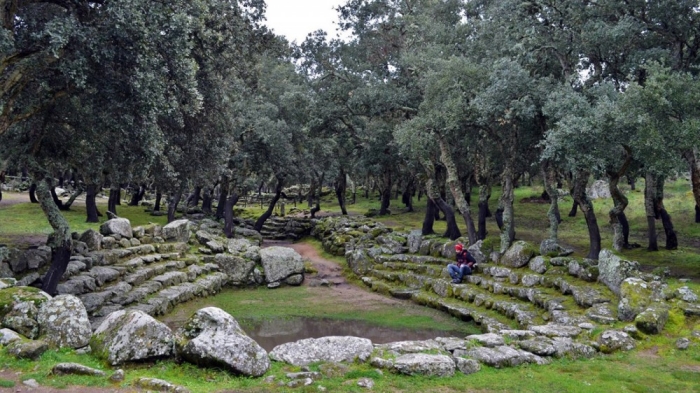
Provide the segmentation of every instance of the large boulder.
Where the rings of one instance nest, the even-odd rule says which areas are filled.
[[[112,365],[119,365],[127,362],[147,360],[171,356],[174,349],[174,340],[172,332],[167,326],[142,311],[134,310],[121,310],[109,314],[96,329],[90,341],[91,350],[94,355],[108,362]]]
[[[105,236],[111,236],[115,234],[128,239],[132,238],[133,232],[131,225],[129,220],[125,218],[115,218],[107,221],[100,226],[100,233]]]
[[[219,308],[208,307],[199,310],[176,332],[176,350],[179,356],[187,361],[200,366],[223,368],[247,376],[261,376],[269,369],[270,363],[267,352],[244,332],[234,318]]]
[[[641,331],[647,334],[660,334],[669,318],[669,309],[668,305],[657,303],[652,305],[635,317],[635,326]]]
[[[511,246],[501,257],[498,263],[508,267],[519,268],[527,265],[531,258],[536,255],[536,250],[535,246],[528,242],[524,241],[516,241]]]
[[[92,229],[89,229],[82,233],[79,239],[80,241],[85,243],[90,251],[97,251],[102,249],[102,235],[98,232]]]
[[[475,259],[477,263],[482,264],[480,263],[484,263],[488,260],[487,259],[486,255],[482,252],[483,240],[478,240],[477,242],[472,245],[468,247],[468,251]]]
[[[356,358],[363,362],[368,359],[373,350],[372,342],[369,339],[349,336],[327,336],[327,337],[303,339],[298,341],[279,345],[270,352],[270,358],[276,361],[282,361],[297,366],[302,366],[317,362],[353,362]]]
[[[445,377],[454,375],[456,367],[455,362],[451,357],[444,355],[437,355],[417,353],[402,355],[395,359],[393,365],[394,370],[399,373],[409,375],[419,375],[435,377]]]
[[[273,246],[266,248],[260,250],[261,263],[265,272],[265,278],[268,283],[278,282],[292,275],[299,274],[303,274],[304,270],[304,264],[300,255],[294,250],[290,248]]]
[[[15,286],[3,289],[0,293],[0,317],[4,318],[6,315],[14,309],[16,304],[24,302],[31,302],[37,309],[45,302],[52,298],[51,296],[37,288],[22,286]]]
[[[606,330],[596,339],[601,352],[606,353],[612,353],[618,351],[628,351],[634,349],[636,345],[634,339],[625,332],[616,330]]]
[[[190,231],[192,224],[189,220],[185,219],[179,219],[181,220],[176,220],[169,223],[162,228],[162,237],[167,241],[188,242],[191,232]]]
[[[599,254],[598,267],[599,274],[598,277],[598,281],[609,287],[615,294],[620,295],[620,287],[622,283],[626,278],[635,276],[639,270],[639,263],[635,261],[622,260],[611,251],[604,248]]]
[[[58,348],[64,347],[77,349],[88,345],[92,334],[91,326],[86,309],[81,300],[72,295],[59,295],[46,302],[40,307],[37,320],[40,328],[40,333],[49,345]]]
[[[230,285],[239,286],[245,285],[249,283],[251,279],[251,275],[255,267],[255,262],[238,256],[227,254],[217,254],[214,259],[215,264],[218,265],[220,270],[228,276],[228,282]]]

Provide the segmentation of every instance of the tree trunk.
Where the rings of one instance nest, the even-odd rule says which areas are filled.
[[[407,183],[405,188],[402,194],[402,202],[406,207],[406,212],[413,212],[414,210],[412,202],[412,198],[414,191],[415,184],[415,180],[412,176]]]
[[[192,194],[188,197],[186,206],[189,207],[195,207],[199,205],[199,202],[201,198],[201,193],[202,187],[200,186],[196,186]]]
[[[221,179],[217,210],[216,211],[216,219],[218,220],[225,217],[225,207],[228,199],[230,182],[228,176],[222,176]]]
[[[225,223],[224,228],[224,232],[227,238],[232,238],[234,234],[233,227],[233,208],[239,200],[239,195],[233,191],[226,200],[224,204],[224,217]]]
[[[550,202],[550,206],[547,215],[549,222],[549,239],[558,244],[558,226],[561,220],[559,215],[558,198],[558,190],[556,186],[556,172],[551,163],[548,161],[544,163],[543,173],[543,177],[545,190]]]
[[[315,175],[320,178],[319,179],[317,184],[318,188],[317,192],[313,191],[316,195],[315,201],[316,205],[310,210],[310,214],[311,218],[315,218],[315,214],[321,209],[320,206],[320,202],[322,190],[322,187],[325,175],[325,172],[322,172],[319,177],[317,173],[315,173]]]
[[[600,233],[592,202],[591,202],[586,193],[586,186],[590,173],[586,170],[579,170],[574,177],[574,189],[572,195],[574,199],[578,204],[584,214],[586,221],[589,234],[589,242],[590,240],[589,252],[586,258],[597,260],[598,259],[601,247],[601,240]]]
[[[490,179],[484,179],[487,181],[480,185],[479,192],[479,201],[478,205],[479,209],[478,218],[478,227],[477,240],[484,240],[487,234],[486,227],[486,218],[490,217],[491,215],[488,204],[491,196],[491,190]]]
[[[146,186],[145,184],[141,184],[137,190],[132,194],[132,197],[128,205],[131,206],[138,206],[146,192]]]
[[[79,195],[80,196],[84,191],[84,190],[81,186],[77,186],[77,188],[73,193],[67,202],[63,203],[60,207],[59,205],[60,210],[68,211]]]
[[[468,233],[469,245],[476,243],[477,239],[476,230],[471,215],[470,207],[464,196],[464,192],[460,185],[457,168],[450,152],[450,147],[444,137],[440,134],[439,138],[440,152],[441,150],[440,158],[447,171],[446,183],[449,188],[454,199],[455,203],[463,218],[467,227]]]
[[[444,213],[447,224],[447,231],[442,235],[454,240],[462,236],[456,222],[453,210],[444,200],[441,196],[437,186],[435,183],[435,175],[436,173],[434,164],[430,161],[425,160],[422,164],[428,174],[426,184],[426,192],[427,196],[437,208],[432,210],[434,214],[439,209]],[[424,232],[425,230],[425,222],[424,224]]]
[[[53,186],[50,179],[40,179],[40,177],[35,176],[38,182],[36,192],[42,209],[54,231],[48,238],[47,245],[52,249],[51,264],[42,281],[42,290],[52,296],[57,295],[57,286],[68,265],[71,254],[72,244],[70,228],[68,223],[54,202],[50,190]]]
[[[273,211],[276,204],[279,200],[281,195],[284,183],[284,175],[277,175],[277,184],[275,190],[275,194],[269,204],[267,209],[258,219],[254,225],[254,229],[260,233],[266,220],[271,216]]]
[[[210,215],[212,214],[212,200],[213,198],[212,193],[212,189],[208,187],[204,189],[204,191],[202,201],[202,210],[205,214]]]
[[[97,186],[96,184],[88,184],[86,188],[86,210],[87,218],[86,222],[93,223],[98,223],[99,221],[96,202]]]
[[[648,227],[648,251],[658,251],[658,244],[655,224],[656,214],[655,206],[656,184],[656,177],[651,172],[647,171],[645,178],[645,210]]]
[[[629,227],[625,228],[624,225],[628,220],[620,220],[620,215],[624,215],[624,211],[628,204],[628,200],[621,191],[618,186],[620,178],[625,174],[631,162],[631,153],[629,147],[623,146],[625,153],[625,160],[620,168],[617,172],[611,171],[607,171],[609,179],[609,188],[614,204],[613,208],[609,212],[610,223],[613,229],[613,249],[619,252],[630,245],[625,242],[625,231],[629,234]]]
[[[381,216],[390,214],[389,208],[391,200],[392,178],[390,170],[385,170],[383,177],[384,182],[382,187],[380,210],[378,214]]]
[[[346,202],[347,179],[345,171],[341,168],[335,182],[334,186],[335,192],[341,211],[343,215],[347,215]]]
[[[654,205],[656,214],[656,217],[661,219],[666,238],[666,244],[665,248],[668,250],[673,250],[677,249],[678,245],[677,235],[676,234],[672,224],[671,217],[665,209],[663,201],[664,179],[663,177],[658,177],[656,184],[655,201]]]
[[[423,222],[422,228],[422,232],[421,232],[423,236],[430,235],[435,233],[433,227],[435,214],[434,212],[437,208],[433,202],[429,197],[427,201],[426,211]]]
[[[694,197],[695,203],[695,223],[700,223],[700,160],[697,159],[697,155],[695,151],[687,151],[683,155],[687,162],[688,162],[691,175],[691,179],[692,191]]]
[[[117,184],[113,184],[110,188],[110,192],[108,200],[108,211],[116,215],[117,214],[117,210],[116,205],[117,207],[120,197],[120,186]]]
[[[182,194],[184,191],[184,183],[180,186],[172,197],[172,202],[168,205],[167,222],[169,223],[175,220],[176,213],[177,211],[177,207],[180,201]]]
[[[157,190],[156,193],[156,197],[153,210],[154,212],[156,211],[160,211],[162,196],[162,192],[159,190]]]
[[[502,207],[502,227],[500,236],[501,240],[500,252],[503,253],[508,249],[513,242],[515,237],[515,227],[513,209],[514,194],[513,183],[513,175],[512,170],[509,165],[505,166],[503,176],[503,191],[499,203]]]
[[[39,202],[36,198],[36,183],[32,183],[31,187],[30,185],[29,188],[29,202],[34,203],[39,203]]]

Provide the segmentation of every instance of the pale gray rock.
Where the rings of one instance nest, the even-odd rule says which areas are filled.
[[[495,278],[508,278],[512,272],[512,270],[508,268],[499,266],[493,266],[489,268],[488,269],[488,274]]]
[[[267,352],[244,332],[234,318],[219,308],[208,307],[198,310],[176,333],[176,347],[178,355],[187,361],[197,365],[208,367],[221,367],[239,374],[256,377],[265,374],[269,368],[270,364]]]
[[[132,233],[133,237],[139,239],[143,238],[146,234],[146,231],[144,227],[143,226],[139,226],[132,229]]]
[[[558,358],[568,357],[569,358],[591,358],[597,353],[596,349],[591,346],[573,341],[571,338],[559,337],[553,338],[553,344],[556,351],[554,356]]]
[[[601,304],[596,304],[589,308],[586,312],[586,317],[597,323],[604,324],[612,324],[617,321],[616,308],[608,303],[599,303]]]
[[[288,277],[283,281],[288,285],[294,286],[298,286],[302,284],[304,280],[304,275],[302,274],[296,274]]]
[[[114,373],[110,376],[109,380],[116,383],[121,382],[123,381],[125,377],[125,373],[123,369],[118,369],[114,371]]]
[[[481,370],[481,366],[478,361],[472,359],[468,359],[457,357],[455,359],[456,369],[463,373],[463,374],[468,375],[473,374]]]
[[[635,325],[639,330],[647,334],[658,334],[662,332],[669,317],[669,307],[667,304],[659,303],[655,303],[639,314],[634,318]]]
[[[501,335],[505,338],[518,341],[523,340],[530,339],[536,336],[536,333],[530,330],[500,330],[499,333]]]
[[[361,387],[372,390],[374,386],[374,382],[372,379],[368,378],[361,378],[357,381],[357,385],[360,387]]]
[[[560,245],[555,241],[551,239],[544,239],[540,244],[539,251],[541,255],[553,257],[562,256],[567,256],[572,254],[574,250],[565,248]]]
[[[601,352],[606,353],[611,353],[622,350],[623,351],[628,351],[634,349],[636,346],[634,339],[624,332],[616,330],[607,330],[598,336],[597,341]]]
[[[123,238],[118,241],[119,246],[123,248],[128,248],[132,246],[130,239],[124,238]]]
[[[51,369],[51,374],[56,375],[79,375],[96,376],[103,377],[107,375],[104,371],[93,368],[77,363],[58,363]]]
[[[372,367],[374,367],[382,369],[389,369],[393,368],[393,361],[389,359],[385,359],[380,357],[374,357],[369,362]]]
[[[518,268],[527,265],[531,258],[535,257],[535,246],[525,241],[516,241],[511,246],[501,257],[498,263],[507,267]]]
[[[53,347],[60,348],[66,347],[76,349],[88,345],[92,334],[92,330],[85,306],[78,298],[72,295],[59,295],[43,303],[40,308],[37,319],[40,329],[40,333],[48,344]]]
[[[698,301],[698,296],[693,290],[686,286],[684,286],[679,288],[674,291],[674,296],[679,299],[684,301],[687,302],[693,303]]]
[[[304,270],[304,265],[301,256],[294,250],[290,248],[273,246],[261,249],[260,251],[261,263],[264,269],[266,282],[271,283],[281,281],[294,274],[303,274]]]
[[[6,314],[2,321],[2,326],[20,334],[28,338],[33,339],[37,338],[40,334],[39,325],[37,321],[38,310],[33,301],[20,301],[13,304],[11,311]]]
[[[181,219],[170,222],[162,228],[162,236],[166,241],[187,242],[189,239],[191,233],[190,230],[192,224],[189,220],[185,219]]]
[[[125,311],[121,310],[109,314],[96,329],[90,342],[92,353],[99,357],[103,357],[112,365],[117,365],[129,362],[171,356],[173,352],[174,341],[172,332],[167,326],[142,311],[134,310]]]
[[[7,347],[7,352],[18,359],[28,359],[35,360],[39,358],[42,354],[48,350],[48,344],[42,340],[33,340],[29,341],[17,340],[10,343]]]
[[[160,392],[177,393],[189,393],[189,390],[181,386],[175,385],[164,380],[153,378],[140,378],[134,382],[135,386],[146,389]]]
[[[441,345],[444,350],[451,352],[457,349],[466,349],[466,343],[464,338],[452,337],[438,337],[434,340]]]
[[[604,284],[616,294],[620,295],[620,288],[622,283],[626,278],[635,276],[639,270],[639,263],[635,261],[631,261],[623,260],[617,256],[611,251],[604,248],[599,254],[598,268],[599,272],[598,281]]]
[[[0,290],[13,287],[17,285],[17,281],[15,278],[9,277],[5,277],[7,278],[0,278]]]
[[[498,368],[510,366],[515,366],[526,363],[545,364],[545,360],[538,356],[528,352],[507,346],[502,346],[494,348],[478,347],[462,351],[461,350],[455,351],[455,356],[464,356],[475,359],[481,363]]]
[[[29,387],[33,389],[39,388],[41,385],[34,379],[27,379],[22,382],[23,384],[24,385]]]
[[[227,275],[229,280],[228,283],[235,286],[246,285],[255,267],[255,262],[230,254],[217,254],[214,259],[215,264],[219,267],[219,270]]]
[[[541,256],[536,256],[528,262],[528,265],[529,269],[539,274],[544,274],[547,270],[547,264],[545,258]]]
[[[481,346],[488,347],[492,348],[504,345],[504,339],[501,335],[494,333],[485,333],[487,334],[471,335],[466,337],[466,341],[473,341],[478,342]]]
[[[553,340],[547,337],[542,336],[538,336],[531,339],[525,340],[518,342],[519,347],[524,350],[540,356],[551,356],[555,354],[556,350],[554,346]]]
[[[373,259],[368,255],[367,250],[363,249],[355,249],[345,253],[345,257],[349,267],[356,275],[361,276],[367,274],[373,267],[375,263]]]
[[[682,337],[677,340],[675,344],[676,348],[680,350],[686,350],[688,349],[690,345],[690,341],[688,338]]]
[[[418,375],[436,377],[448,377],[454,375],[456,367],[455,362],[452,358],[446,355],[435,355],[419,353],[411,353],[399,356],[395,359],[393,368],[396,372],[407,375]]]
[[[618,318],[622,321],[633,321],[638,314],[645,310],[650,303],[652,292],[647,282],[637,278],[626,278],[622,283],[620,287],[620,295],[621,297],[618,306]]]
[[[289,343],[279,345],[270,352],[270,358],[276,361],[280,361],[299,366],[305,365],[316,362],[351,362],[358,358],[361,361],[366,361],[374,349],[370,340],[363,338],[348,336],[327,336],[327,337],[304,339]]]
[[[429,352],[430,351],[434,352],[443,350],[443,344],[442,344],[436,340],[409,340],[405,341],[401,341],[374,345],[375,349],[381,352],[387,352],[393,355],[399,355],[411,353]]]
[[[195,233],[195,236],[197,240],[201,245],[205,245],[209,242],[215,240],[215,236],[212,234],[204,230],[200,230]]]
[[[572,326],[552,324],[546,324],[548,325],[530,326],[530,330],[531,330],[540,335],[551,337],[575,337],[581,334],[582,329],[576,326]]]
[[[0,345],[1,345],[5,346],[14,341],[21,340],[21,336],[19,334],[12,330],[7,328],[3,328],[1,329],[0,330]]]
[[[133,235],[133,231],[129,220],[125,218],[115,218],[107,221],[100,226],[100,233],[104,236],[110,236],[117,235],[122,238],[130,239]]]
[[[412,230],[407,237],[408,251],[413,254],[418,253],[422,240],[422,230]]]
[[[487,262],[487,258],[485,254],[482,252],[483,240],[478,240],[477,242],[467,248],[468,252],[473,256],[477,263],[477,264],[481,264]]]
[[[227,249],[229,253],[235,254],[239,253],[243,253],[249,248],[254,245],[248,239],[242,238],[237,238],[235,239],[229,239],[227,245]]]
[[[207,242],[206,245],[213,253],[223,253],[225,250],[224,246],[219,242],[214,240]]]

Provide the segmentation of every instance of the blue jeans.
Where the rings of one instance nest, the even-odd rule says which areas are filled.
[[[462,265],[460,269],[456,264],[449,264],[447,268],[448,268],[448,272],[454,281],[455,280],[462,282],[461,281],[464,275],[471,275],[472,272],[469,266],[465,265]]]

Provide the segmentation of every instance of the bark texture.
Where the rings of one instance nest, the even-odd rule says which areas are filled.
[[[578,204],[585,217],[589,234],[589,240],[590,244],[589,248],[589,252],[586,258],[597,260],[601,249],[601,241],[600,232],[592,203],[586,193],[586,186],[590,173],[586,170],[579,170],[574,175],[573,183],[574,183],[573,191],[572,195],[574,199]]]
[[[51,265],[42,280],[42,290],[53,296],[57,295],[57,286],[60,279],[66,271],[71,254],[72,243],[69,225],[54,202],[50,190],[53,187],[48,178],[46,179],[38,180],[36,192],[42,209],[50,224],[54,232],[49,237],[47,244],[52,249]]]
[[[700,224],[700,161],[697,157],[697,151],[688,151],[684,153],[684,157],[689,164],[689,168],[691,175],[691,180],[692,190],[695,202],[695,222]]]
[[[549,239],[555,242],[558,242],[558,227],[561,220],[559,215],[558,198],[559,196],[557,186],[556,171],[551,164],[552,163],[547,162],[544,164],[543,175],[544,184],[546,193],[549,199],[550,205],[547,215],[549,222]]]
[[[443,135],[439,137],[440,155],[440,159],[445,167],[447,174],[446,183],[454,199],[455,203],[463,218],[467,227],[469,243],[469,245],[476,243],[477,239],[476,229],[471,216],[470,206],[466,199],[460,183],[457,168],[451,154],[450,148]]]
[[[631,153],[629,148],[624,145],[625,155],[625,159],[619,170],[615,171],[611,170],[607,172],[609,179],[609,189],[614,203],[613,207],[609,212],[610,223],[613,229],[613,249],[619,251],[629,247],[625,233],[629,233],[629,227],[624,212],[628,204],[628,200],[618,186],[620,178],[625,175],[631,162]]]

